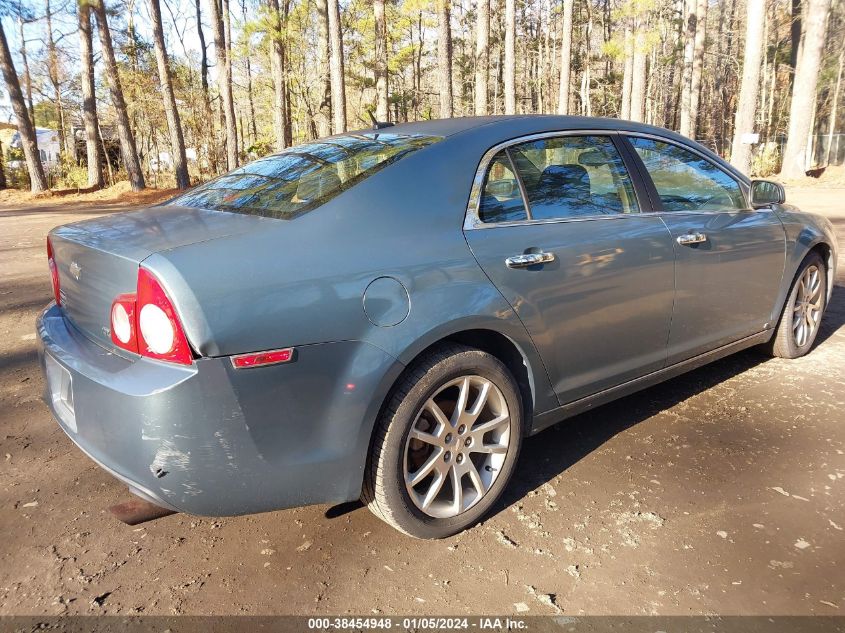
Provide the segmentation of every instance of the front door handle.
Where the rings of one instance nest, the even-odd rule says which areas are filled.
[[[538,253],[527,253],[509,257],[505,261],[507,267],[515,269],[520,268],[525,268],[536,265],[549,263],[555,260],[555,256],[553,253],[543,252]]]
[[[697,233],[690,233],[678,236],[677,238],[677,242],[682,245],[689,245],[701,243],[707,241],[707,236],[703,233],[695,232]]]

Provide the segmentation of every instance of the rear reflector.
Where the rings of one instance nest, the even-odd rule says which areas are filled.
[[[48,263],[50,271],[53,293],[57,305],[61,305],[60,279],[57,266],[55,260],[51,241],[48,236],[47,243],[47,249]]]
[[[261,366],[291,362],[294,355],[294,348],[286,348],[284,349],[274,350],[248,354],[244,354],[231,357],[231,362],[236,369],[240,369]]]

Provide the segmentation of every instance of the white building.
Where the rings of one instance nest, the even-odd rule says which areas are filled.
[[[55,130],[44,128],[36,128],[38,150],[42,164],[46,167],[52,167],[58,164],[60,155],[60,150],[59,133]],[[10,143],[10,147],[20,148],[21,144],[19,132],[15,132]],[[12,164],[18,161],[11,161],[9,166],[16,167]]]

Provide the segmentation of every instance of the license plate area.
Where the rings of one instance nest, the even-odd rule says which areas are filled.
[[[75,417],[72,377],[69,371],[47,353],[45,359],[48,387],[54,410],[62,423],[76,434],[77,428]]]

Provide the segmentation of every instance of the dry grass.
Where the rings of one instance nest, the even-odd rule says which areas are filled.
[[[155,189],[149,188],[139,192],[132,192],[128,182],[122,181],[113,186],[97,190],[56,190],[35,194],[30,192],[13,189],[0,190],[0,212],[5,208],[10,208],[65,205],[80,205],[84,206],[108,204],[125,205],[155,204],[170,198],[180,192],[176,189]]]

